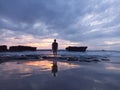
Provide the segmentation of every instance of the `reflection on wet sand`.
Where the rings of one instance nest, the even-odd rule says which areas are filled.
[[[59,71],[64,70],[70,69],[72,68],[76,68],[80,66],[81,65],[77,65],[66,62],[61,62],[59,61],[57,62],[53,60],[54,61],[48,60],[39,61],[35,61],[31,60],[33,61],[23,61],[17,62],[19,61],[10,62],[6,62],[2,64],[0,64],[0,76],[4,78],[22,78],[34,75],[42,74],[46,72],[48,72],[48,73],[52,71],[54,77],[55,75],[56,77],[56,73],[58,72],[58,65],[59,67]]]
[[[108,65],[107,66],[106,64],[105,69],[113,71],[120,71],[120,67],[117,67],[117,65],[115,66],[111,64]]]
[[[50,71],[51,69],[51,65],[52,61],[49,61],[45,60],[43,61],[31,61],[23,62],[24,65],[31,66],[34,68],[35,68],[35,67],[40,69],[42,71]]]
[[[53,75],[55,78],[58,71],[57,61],[53,60],[53,62],[51,70],[53,74]]]
[[[51,60],[53,61],[49,60],[44,60],[42,61],[27,61],[22,63],[25,65],[35,67],[41,69],[45,71],[51,71],[51,67],[55,64],[57,64],[58,67],[59,65],[59,70],[64,70],[74,68],[80,67],[80,65],[74,64],[67,62],[62,62],[58,61],[57,63],[57,60]]]

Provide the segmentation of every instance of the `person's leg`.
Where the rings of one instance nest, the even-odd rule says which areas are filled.
[[[57,56],[57,51],[55,53]]]
[[[53,55],[56,56],[57,55],[57,51],[55,50],[53,50]]]

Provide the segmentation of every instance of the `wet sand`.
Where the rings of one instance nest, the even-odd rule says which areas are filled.
[[[118,60],[112,60],[115,58],[110,58],[112,59],[111,61],[95,62],[89,62],[71,61],[63,61],[57,60],[58,72],[56,73],[56,77],[54,77],[51,71],[53,63],[53,61],[51,60],[27,60],[17,61],[5,62],[0,64],[0,90],[120,90],[120,64]]]

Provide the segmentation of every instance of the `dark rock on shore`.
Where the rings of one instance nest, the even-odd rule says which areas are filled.
[[[104,61],[110,61],[110,60],[106,58],[104,58],[100,60]]]
[[[5,52],[10,51],[14,52],[23,51],[36,51],[37,49],[37,47],[25,46],[12,46],[8,49],[7,50],[7,45],[1,45],[0,48],[0,52]]]
[[[0,52],[8,51],[7,48],[7,46],[5,45],[1,45],[0,48]]]
[[[11,46],[9,50],[10,51],[36,51],[36,47],[24,46]]]
[[[78,58],[76,57],[68,57],[67,60],[70,61],[78,61]]]
[[[9,56],[9,55],[4,56],[0,56],[0,63],[1,63],[14,60],[58,60],[62,61],[75,62],[88,62],[86,63],[94,62],[95,63],[105,61],[110,61],[110,59],[105,57],[97,56],[57,56],[57,57],[46,55],[41,55],[37,54],[39,55],[13,55]]]
[[[81,52],[85,52],[87,48],[87,46],[82,46],[78,47],[74,46],[69,46],[65,48],[67,49],[65,50],[70,51]]]

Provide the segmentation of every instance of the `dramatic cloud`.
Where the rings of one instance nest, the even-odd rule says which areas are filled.
[[[50,45],[54,38],[58,39],[59,44],[60,48],[64,48],[69,45],[86,45],[91,49],[106,49],[119,50],[120,48],[120,34],[119,30],[120,26],[120,9],[119,11],[120,5],[120,1],[118,0],[0,0],[0,42],[1,44],[16,45],[27,45],[36,46],[40,48],[51,48]]]

